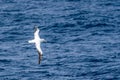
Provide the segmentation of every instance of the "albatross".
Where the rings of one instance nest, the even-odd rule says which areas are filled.
[[[39,57],[38,62],[39,65],[40,63],[41,62],[43,53],[40,46],[41,42],[45,42],[45,39],[41,39],[39,35],[39,31],[40,31],[38,27],[35,27],[34,35],[34,39],[33,40],[29,40],[28,43],[34,43],[38,53],[38,59]]]

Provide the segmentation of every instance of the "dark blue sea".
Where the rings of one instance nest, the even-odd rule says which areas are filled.
[[[0,0],[0,80],[120,80],[120,0]],[[38,26],[40,30],[40,37],[46,39],[47,42],[41,44],[43,52],[43,58],[40,65],[38,62],[38,54],[34,44],[29,44],[28,41],[34,38],[34,26]]]

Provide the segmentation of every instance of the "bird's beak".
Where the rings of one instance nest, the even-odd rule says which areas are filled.
[[[41,42],[48,42],[44,39],[41,39]]]
[[[45,39],[44,42],[47,42]]]

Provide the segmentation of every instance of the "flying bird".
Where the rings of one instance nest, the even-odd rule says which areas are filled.
[[[34,43],[38,53],[38,59],[39,57],[38,62],[39,65],[40,63],[41,62],[43,53],[40,46],[41,42],[45,42],[46,40],[45,39],[41,39],[39,35],[39,31],[40,31],[38,27],[35,27],[34,35],[34,39],[33,40],[29,40],[28,43]]]

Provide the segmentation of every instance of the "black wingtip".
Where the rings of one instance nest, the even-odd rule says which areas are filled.
[[[38,28],[36,25],[34,28],[34,31],[35,33]]]
[[[42,59],[42,55],[38,50],[38,58],[39,56],[38,60],[38,64],[40,64]]]
[[[40,64],[42,59],[42,55],[39,55],[39,59],[38,64]]]

